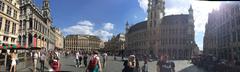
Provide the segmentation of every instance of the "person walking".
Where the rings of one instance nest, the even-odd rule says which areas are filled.
[[[86,72],[102,72],[102,68],[100,58],[98,55],[99,54],[98,51],[93,51],[93,54],[90,59],[88,66],[86,70]]]
[[[157,63],[157,72],[175,72],[175,66],[174,62],[172,62],[168,60],[168,56],[166,55],[162,56],[161,56],[159,61]]]
[[[76,63],[75,67],[80,67],[79,61],[79,57],[80,55],[78,51],[75,53],[75,59]]]
[[[16,72],[16,63],[17,65],[16,58],[16,52],[12,52],[11,55],[11,60],[12,60],[10,68],[10,72]]]
[[[124,65],[123,63],[124,67],[125,68],[121,71],[124,72],[134,72],[134,70],[136,67],[136,63],[135,56],[134,55],[130,55],[128,58],[128,60],[124,61]]]

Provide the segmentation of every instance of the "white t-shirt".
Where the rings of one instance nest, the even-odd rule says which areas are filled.
[[[34,59],[37,59],[38,57],[38,53],[34,53]]]
[[[106,60],[107,57],[107,53],[104,53],[103,56]]]
[[[45,60],[46,56],[43,54],[42,53],[40,59],[43,60]]]
[[[76,60],[77,58],[78,60],[80,55],[78,51],[75,56]]]

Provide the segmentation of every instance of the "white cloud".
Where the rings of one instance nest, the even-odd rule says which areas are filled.
[[[114,24],[110,23],[104,23],[104,30],[112,30],[114,28]]]
[[[148,0],[138,0],[139,6],[145,11],[143,12],[147,12],[148,6]]]
[[[103,41],[107,41],[109,38],[113,36],[113,33],[103,30],[100,29],[100,30],[95,31],[94,34],[100,37]]]
[[[64,32],[67,34],[82,34],[93,35],[92,31],[93,29],[94,24],[89,21],[85,20],[83,21],[81,21],[77,23],[77,24],[63,29],[63,33]]]
[[[78,24],[85,26],[94,26],[94,23],[91,22],[87,20],[83,20],[85,21],[79,21]]]
[[[94,28],[94,23],[87,20],[83,20],[85,21],[80,21],[76,24],[65,28],[63,29],[63,33],[64,31],[66,35],[71,34],[78,34],[91,35],[95,35],[99,37],[100,37],[101,40],[106,41],[114,34],[109,31],[112,30],[114,28],[114,24],[110,23],[104,23],[104,27],[99,29],[94,29],[95,27]]]
[[[148,20],[147,16],[144,20]]]
[[[134,17],[135,19],[138,18],[136,15]]]

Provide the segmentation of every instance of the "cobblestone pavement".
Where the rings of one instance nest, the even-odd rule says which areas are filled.
[[[65,71],[78,72],[85,72],[85,67],[83,67],[83,66],[79,68],[80,67],[75,67],[75,60],[73,56],[68,56],[70,57],[61,57],[60,62],[61,60],[61,71]],[[175,72],[207,72],[191,64],[186,60],[177,60],[175,61],[174,61],[176,66],[175,70],[177,71]],[[120,58],[117,58],[117,60],[113,60],[113,57],[108,57],[108,59],[106,67],[104,68],[104,72],[121,72],[121,71],[123,68],[123,63],[120,59],[122,58],[118,57]],[[24,66],[25,64],[23,62],[17,65],[17,71],[21,71],[19,72],[26,71],[24,72],[28,71],[32,71],[32,64],[29,60],[27,64],[25,68]],[[158,62],[154,61],[153,62],[149,62],[149,69],[150,71],[148,72],[156,72],[156,63]],[[50,67],[46,62],[45,66],[46,64],[45,68],[46,66],[45,70],[49,70],[50,68]],[[140,67],[144,64],[142,63],[144,62],[140,61]],[[39,70],[40,65],[39,64],[37,69]]]

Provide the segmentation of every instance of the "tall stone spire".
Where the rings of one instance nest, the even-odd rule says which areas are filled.
[[[126,25],[125,32],[126,34],[129,30],[129,24],[127,20]]]
[[[192,5],[190,5],[190,7],[188,11],[190,16],[193,16],[193,12]]]

